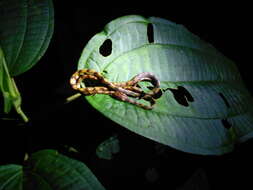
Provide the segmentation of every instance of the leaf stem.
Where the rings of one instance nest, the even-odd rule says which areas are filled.
[[[77,93],[67,98],[65,103],[69,103],[74,100],[80,97],[82,95],[79,93]]]
[[[14,80],[10,75],[8,69],[4,56],[4,55],[2,50],[0,46],[0,91],[2,91],[4,100],[4,111],[5,113],[9,113],[11,109],[12,105],[13,106],[19,115],[20,115],[24,122],[28,122],[28,118],[27,117],[24,113],[21,108],[21,103],[22,99],[18,89]]]
[[[27,123],[29,120],[28,118],[22,110],[21,107],[15,107],[17,112],[21,117],[23,120],[23,121]]]
[[[14,93],[17,98],[16,100],[13,100],[13,104],[17,112],[21,117],[23,120],[23,121],[27,123],[29,120],[28,118],[22,110],[21,107],[21,103],[22,99],[20,95],[19,91],[13,78],[11,78],[11,80],[13,88],[12,88],[14,92]]]

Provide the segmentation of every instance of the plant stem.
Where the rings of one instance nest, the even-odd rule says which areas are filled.
[[[28,118],[22,110],[21,107],[16,107],[16,110],[19,115],[20,115],[23,120],[23,121],[27,123],[29,120]]]
[[[28,118],[22,110],[21,107],[21,103],[22,99],[18,89],[15,82],[13,78],[11,78],[12,84],[12,88],[9,89],[13,89],[13,97],[17,97],[14,99],[13,100],[13,104],[18,114],[20,115],[24,122],[28,122],[29,120]]]
[[[11,109],[12,105],[13,106],[19,115],[20,115],[24,122],[28,122],[28,118],[27,117],[24,113],[21,108],[21,103],[22,99],[18,89],[14,80],[10,75],[9,72],[4,56],[2,49],[0,47],[0,93],[2,90],[4,101],[4,111],[5,113],[9,113]]]
[[[68,103],[80,97],[82,95],[79,93],[77,93],[67,98],[65,103]]]

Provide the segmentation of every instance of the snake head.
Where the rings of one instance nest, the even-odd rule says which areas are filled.
[[[156,88],[154,91],[154,95],[152,96],[155,100],[156,99],[160,98],[163,94],[162,90],[160,88]]]
[[[160,98],[163,94],[162,90],[159,88],[151,86],[147,86],[148,89],[152,91],[152,96],[151,94],[152,98],[156,99]]]

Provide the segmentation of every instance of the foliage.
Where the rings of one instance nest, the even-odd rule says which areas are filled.
[[[84,49],[78,65],[78,69],[88,68],[96,70],[104,74],[109,81],[116,82],[127,81],[137,74],[143,72],[151,72],[159,78],[164,93],[162,97],[158,99],[154,109],[150,111],[112,98],[105,95],[97,95],[86,97],[90,104],[110,119],[138,134],[183,151],[198,154],[219,155],[232,151],[235,143],[244,141],[252,137],[253,109],[247,105],[252,104],[252,97],[243,84],[239,73],[234,63],[219,52],[212,46],[190,32],[185,27],[163,19],[154,17],[146,18],[135,15],[115,19],[105,26],[104,30],[93,37],[88,43]],[[106,45],[107,52],[104,51]]]
[[[89,68],[100,72],[109,80],[113,82],[127,81],[137,74],[144,72],[152,72],[160,79],[163,95],[157,101],[153,110],[145,110],[139,107],[117,100],[105,95],[98,95],[86,97],[90,104],[107,117],[133,132],[158,142],[186,152],[204,155],[219,155],[232,151],[235,143],[246,141],[252,137],[252,108],[248,105],[252,104],[252,98],[244,86],[239,73],[234,63],[219,52],[212,46],[190,32],[183,26],[174,23],[167,20],[155,17],[145,18],[138,15],[131,15],[118,18],[106,25],[103,31],[95,35],[88,43],[84,49],[78,64],[78,69]],[[37,1],[31,0],[0,0],[0,89],[3,96],[4,104],[3,109],[5,113],[10,113],[12,106],[25,122],[29,122],[27,116],[22,112],[21,105],[22,99],[13,77],[20,75],[33,67],[45,53],[52,36],[54,25],[54,13],[52,0]],[[39,151],[28,156],[27,154],[23,165],[11,164],[0,166],[0,190],[25,189],[51,190],[55,189],[64,190],[80,189],[95,190],[105,190],[103,186],[85,164],[81,162],[62,155],[55,150],[48,149]],[[98,145],[96,152],[97,156],[107,163],[121,150],[118,136],[113,136]],[[180,189],[210,188],[204,171],[199,170]],[[150,167],[145,174],[146,180],[150,183],[159,183],[160,174],[155,167]],[[75,148],[65,145],[69,152],[80,154]],[[164,154],[164,145],[156,155]],[[77,94],[70,98],[69,101],[81,95]],[[142,87],[147,87],[148,83],[141,83]]]
[[[12,106],[16,109],[17,113],[21,115],[24,121],[28,122],[28,119],[21,109],[21,96],[12,77],[19,75],[30,69],[34,65],[35,65],[45,52],[49,44],[53,31],[53,5],[51,0],[40,1],[26,0],[5,0],[0,2],[0,78],[0,85],[4,100],[4,112],[9,113]]]
[[[85,189],[90,190],[104,190],[104,188],[98,181],[86,165],[78,161],[69,158],[60,154],[54,150],[42,150],[31,155],[31,157],[25,162],[24,166],[18,165],[8,165],[0,166],[0,190],[24,190],[22,189],[31,190],[53,190],[57,189],[62,190]]]

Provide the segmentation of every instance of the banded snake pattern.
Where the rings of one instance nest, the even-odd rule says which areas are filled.
[[[162,93],[160,86],[160,82],[157,77],[153,74],[149,72],[143,72],[135,76],[130,80],[126,82],[111,82],[106,79],[103,75],[96,71],[91,69],[82,69],[77,71],[72,75],[70,79],[70,83],[73,89],[78,91],[82,93],[83,95],[88,96],[98,94],[104,94],[109,95],[114,98],[121,101],[130,103],[147,110],[153,109],[157,99],[161,97]],[[149,87],[150,91],[146,92],[137,84],[142,81],[146,81],[150,82],[153,86]],[[140,98],[150,103],[150,106],[139,102]],[[91,87],[85,83],[92,83]],[[85,88],[82,84],[83,81],[85,84]]]

